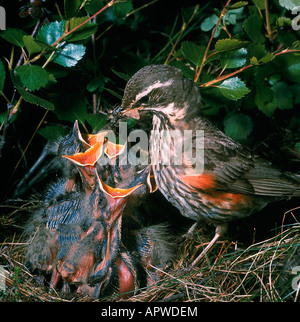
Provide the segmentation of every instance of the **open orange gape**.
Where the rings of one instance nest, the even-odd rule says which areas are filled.
[[[33,272],[37,271],[41,275],[51,275],[50,284],[50,289],[62,288],[66,293],[75,287],[77,292],[82,292],[96,298],[118,293],[120,297],[127,297],[133,295],[139,288],[152,284],[156,278],[152,266],[165,266],[172,256],[167,238],[167,234],[165,225],[144,226],[141,219],[134,211],[135,207],[140,204],[145,195],[156,190],[151,171],[151,165],[143,166],[121,165],[120,159],[127,156],[126,146],[113,143],[107,140],[105,131],[94,135],[81,135],[77,121],[72,132],[60,142],[59,153],[63,166],[63,176],[49,188],[44,197],[43,206],[34,215],[35,228],[31,232],[31,241],[27,249],[27,263]],[[166,250],[161,253],[164,244]],[[125,221],[127,225],[121,225]]]

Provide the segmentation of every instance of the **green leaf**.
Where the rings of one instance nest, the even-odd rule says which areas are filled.
[[[3,91],[6,75],[5,67],[1,59],[0,60],[0,92],[2,92]]]
[[[81,92],[77,90],[74,90],[70,92],[66,92],[62,90],[57,89],[53,95],[53,101],[55,105],[55,113],[59,120],[65,120],[71,122],[75,122],[75,120],[79,120],[79,122],[84,123],[86,119],[88,102],[87,100]]]
[[[103,77],[98,76],[94,78],[87,84],[87,89],[89,92],[93,92],[97,90],[99,87],[99,91],[102,92],[104,88],[105,80],[104,81]]]
[[[247,115],[240,113],[238,114],[230,115],[224,119],[224,129],[226,134],[235,140],[239,140],[238,141],[246,139],[251,132],[253,128],[253,124],[251,118]]]
[[[259,64],[264,64],[269,62],[275,58],[274,54],[270,53],[268,53],[268,54],[259,60]]]
[[[132,11],[133,9],[132,1],[130,0],[125,0],[117,2],[116,2],[112,8],[113,8],[113,11],[116,16],[116,17],[121,18],[125,17],[128,13]]]
[[[245,46],[248,42],[237,40],[239,39],[235,39],[227,38],[228,39],[224,39],[218,40],[216,44],[215,45],[215,50],[219,52],[228,51],[238,49]]]
[[[292,55],[283,55],[285,56],[280,58],[283,62],[285,66],[284,69],[284,74],[290,81],[300,83],[300,77],[299,79],[300,71],[300,60],[298,56]]]
[[[24,47],[23,37],[27,35],[25,32],[19,29],[15,28],[8,28],[0,34],[0,36],[6,40],[7,41],[15,45],[20,47]]]
[[[256,88],[255,101],[256,104],[259,110],[261,110],[263,113],[269,117],[272,116],[272,115],[277,108],[277,104],[275,98],[274,99],[274,94],[270,88],[266,86],[260,85],[258,84]]]
[[[24,44],[29,54],[30,55],[34,53],[41,52],[42,50],[41,46],[40,46],[32,36],[24,36],[23,39]]]
[[[20,94],[24,100],[28,102],[42,107],[50,110],[54,110],[56,108],[55,107],[52,103],[37,96],[25,90],[22,86],[21,82],[15,74],[13,73],[10,74],[14,86]]]
[[[68,19],[69,18],[73,17],[80,6],[82,2],[82,0],[64,0],[64,7],[65,15]]]
[[[263,44],[259,44],[251,43],[248,47],[248,58],[250,59],[254,57],[258,60],[264,57],[265,55],[266,50],[265,49],[265,45]]]
[[[211,16],[206,18],[207,19],[204,19],[200,26],[201,30],[205,32],[206,32],[214,28],[217,23],[218,19],[218,16],[214,14],[212,15]]]
[[[240,48],[240,49],[232,51],[226,52],[224,52],[220,54],[221,59],[220,59],[222,67],[223,68],[235,68],[243,66],[246,62],[247,58],[247,50],[244,48]]]
[[[48,25],[43,25],[40,29],[37,35],[36,39],[42,41],[51,46],[54,43],[59,39],[60,39],[63,34],[65,30],[65,21],[61,21],[61,22],[56,21],[54,22],[53,22]]]
[[[254,3],[258,9],[263,10],[265,9],[265,0],[253,0]]]
[[[113,69],[112,68],[112,72],[118,76],[119,77],[127,82],[130,78],[130,76],[128,74],[117,71]]]
[[[233,10],[241,8],[249,4],[248,3],[247,1],[239,1],[239,2],[232,4],[228,10]]]
[[[65,67],[70,67],[75,66],[80,59],[84,56],[85,52],[85,48],[83,45],[79,45],[70,43],[64,41],[57,46],[57,51],[53,56],[51,60],[52,61]],[[64,32],[65,28],[65,21],[57,22],[57,21],[47,25],[43,26],[40,30],[37,36],[37,39],[43,41],[48,44],[51,45],[61,38]],[[48,58],[51,56],[49,54],[45,56]]]
[[[279,82],[273,86],[272,87],[272,91],[274,92],[274,96],[276,100],[278,108],[283,110],[288,109],[292,109],[293,107],[293,94],[290,88],[286,83],[282,82]]]
[[[292,24],[292,20],[290,18],[284,17],[279,17],[276,22],[278,23],[276,24],[280,27],[286,27],[284,26],[290,27]]]
[[[262,20],[260,16],[258,15],[252,15],[248,17],[243,24],[243,27],[247,34],[250,39],[254,42],[259,43],[263,43],[265,40],[265,38],[261,31],[262,27]]]
[[[31,91],[37,90],[41,88],[41,87],[45,87],[48,82],[48,74],[45,69],[39,66],[31,65],[23,65],[18,67],[15,71],[17,75],[20,79],[23,85],[29,89]]]
[[[101,114],[94,114],[88,113],[86,116],[86,121],[90,124],[92,128],[92,132],[98,131],[105,125],[107,121],[107,117],[105,115]]]
[[[246,86],[244,82],[237,77],[233,77],[226,80],[217,86],[225,97],[232,100],[237,100],[241,98],[250,92],[250,91]]]
[[[89,22],[88,22],[70,34],[65,38],[68,41],[79,41],[87,38],[94,34],[97,30],[97,24]],[[88,18],[86,15],[85,17],[75,18],[71,18],[69,26],[69,30],[71,30],[78,26],[87,20]]]
[[[104,89],[108,92],[113,96],[120,100],[122,100],[122,96],[113,90],[109,89],[110,88],[106,88]]]
[[[94,15],[96,13],[101,9],[104,7],[103,2],[99,0],[89,0],[85,3],[84,8],[90,15]]]
[[[300,5],[299,2],[299,0],[279,0],[279,4],[283,7],[289,10],[292,10]]]
[[[76,65],[80,59],[84,56],[85,52],[85,47],[82,45],[73,44],[69,44],[63,43],[59,48],[61,51],[53,55],[52,61],[65,67],[71,67]]]
[[[186,41],[182,43],[181,48],[183,54],[186,59],[190,61],[194,64],[198,66],[200,65],[203,59],[206,48],[203,46],[199,46],[193,42],[187,41]]]
[[[33,38],[32,36],[24,36],[23,39],[24,44],[29,54],[29,55],[43,51],[51,51],[55,50],[55,49],[44,42],[41,41]]]
[[[295,41],[292,45],[291,48],[292,49],[300,49],[300,40]]]
[[[62,137],[66,136],[69,132],[69,130],[61,126],[57,126],[53,125],[55,126],[48,126],[44,128],[42,128],[38,130],[38,134],[42,135],[42,136],[48,140],[53,141],[55,141],[61,137]]]

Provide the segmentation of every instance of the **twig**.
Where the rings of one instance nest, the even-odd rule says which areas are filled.
[[[37,132],[47,115],[49,111],[48,108],[45,113],[44,114],[44,115],[41,120],[34,132],[27,145],[22,154],[15,167],[12,175],[14,174],[18,167],[26,152],[28,148],[31,143]]]
[[[228,0],[220,15],[215,27],[212,33],[208,44],[205,51],[201,64],[198,71],[197,70],[197,66],[196,69],[194,81],[195,82],[197,82],[198,81],[204,65],[207,59],[207,55],[212,42],[212,40],[214,36],[218,26],[222,18],[224,17],[228,10],[227,9],[228,5],[230,4],[231,0]]]
[[[208,82],[201,85],[199,86],[202,87],[206,87],[211,86],[219,82],[229,78],[250,68],[254,66],[255,65],[248,64],[250,65],[245,66],[240,69],[236,71],[220,77],[218,77]],[[300,52],[300,50],[296,49],[288,49],[288,48],[280,52],[274,54],[275,57],[284,54],[296,52]]]
[[[265,8],[266,22],[266,28],[268,35],[269,38],[271,42],[273,41],[273,37],[272,33],[273,35],[271,28],[269,16],[268,4],[268,0],[264,0],[265,4]]]
[[[193,13],[189,19],[188,22],[184,22],[182,26],[181,30],[178,37],[177,38],[174,45],[173,46],[164,64],[166,64],[165,65],[169,63],[170,58],[172,55],[178,43],[187,27],[190,23],[198,10],[199,6],[197,5],[194,10]]]

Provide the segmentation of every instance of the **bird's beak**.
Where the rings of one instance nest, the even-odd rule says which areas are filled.
[[[101,143],[102,145],[108,140],[104,137],[110,132],[106,131],[102,131],[96,134],[83,134],[83,137],[87,143],[91,146],[92,146],[97,143]]]
[[[144,106],[140,106],[138,107],[130,107],[125,110],[122,111],[121,114],[138,120],[139,119],[140,119],[139,109],[140,111],[143,107]]]
[[[124,145],[112,143],[111,141],[106,141],[104,147],[104,152],[108,157],[110,159],[116,158],[117,157],[123,153],[125,151],[127,142]]]
[[[100,189],[104,194],[110,198],[115,199],[121,198],[125,198],[131,195],[131,194],[142,186],[142,184],[139,184],[131,188],[126,189],[118,188],[113,188],[105,184],[99,176],[97,172],[98,171],[95,171],[96,177],[97,177]]]
[[[103,152],[103,144],[99,142],[97,142],[89,148],[89,149],[82,153],[77,153],[73,155],[62,155],[62,157],[67,159],[71,161],[73,163],[79,166],[94,166],[102,154]]]

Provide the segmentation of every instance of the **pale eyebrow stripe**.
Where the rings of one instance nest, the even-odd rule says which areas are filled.
[[[168,80],[167,82],[163,83],[162,83],[159,81],[156,82],[152,85],[151,85],[146,89],[142,92],[136,95],[135,102],[136,102],[144,96],[150,93],[153,89],[157,88],[164,87],[168,86],[172,84],[173,80]]]

